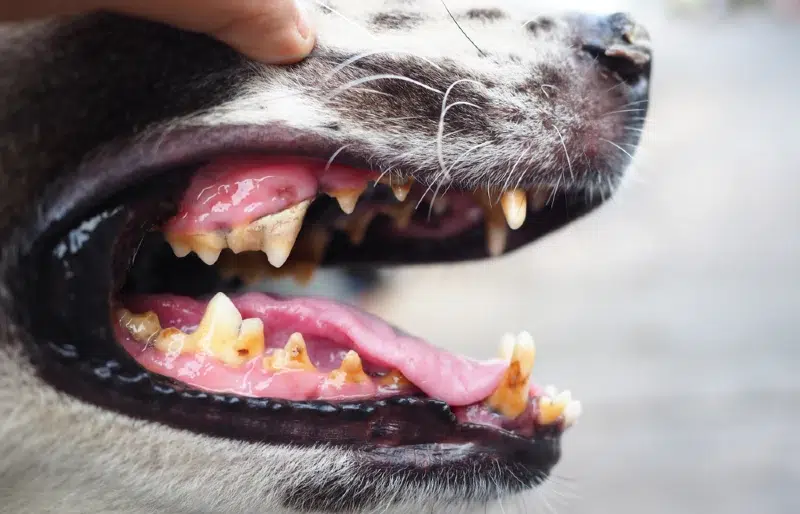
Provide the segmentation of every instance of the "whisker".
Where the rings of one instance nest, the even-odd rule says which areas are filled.
[[[617,144],[609,140],[603,138],[599,138],[599,140],[606,142],[612,145],[617,148],[624,153],[632,160],[634,159],[632,155],[627,151],[623,148]]]
[[[481,56],[486,57],[487,55],[481,48],[477,46],[473,40],[469,37],[455,18],[448,7],[443,0],[439,0],[444,7],[450,17],[465,37],[479,52]]]
[[[323,171],[327,172],[335,159],[342,151],[346,149],[349,145],[346,144],[337,149],[329,159]]]
[[[336,74],[343,69],[352,64],[353,64],[362,59],[373,55],[387,53],[399,53],[411,55],[426,62],[437,69],[442,69],[439,65],[432,61],[424,57],[418,55],[410,51],[386,49],[388,50],[376,50],[360,54],[350,58],[338,65],[332,70],[322,79],[322,83],[326,83]]]
[[[575,177],[571,162],[565,142],[563,136],[558,128],[558,127],[553,126],[559,136],[563,147],[565,151],[566,158],[567,158],[570,175],[573,181],[575,180]]]
[[[377,40],[378,38],[373,32],[359,24],[350,19],[329,5],[325,3],[320,0],[313,0],[315,3],[340,17],[347,22],[357,27],[362,30],[372,38]]]
[[[447,100],[454,87],[460,83],[467,82],[483,86],[481,83],[470,79],[459,79],[452,83],[448,88],[444,94],[439,122],[439,126],[437,132],[437,154],[441,170],[445,171],[446,168],[443,153],[443,138],[445,117],[450,108],[462,104],[469,105],[480,108],[476,105],[466,102],[457,102],[447,107]]]
[[[355,86],[376,80],[391,79],[405,81],[439,94],[444,94],[442,91],[427,85],[421,82],[404,76],[391,74],[380,74],[354,80],[343,85],[337,88],[327,97],[325,101],[329,101],[339,94]]]

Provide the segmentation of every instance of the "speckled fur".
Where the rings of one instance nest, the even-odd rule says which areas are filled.
[[[15,257],[23,226],[44,210],[38,202],[44,192],[56,194],[85,159],[102,154],[105,144],[166,134],[187,126],[284,126],[317,136],[371,162],[377,170],[402,170],[433,187],[521,184],[583,185],[606,191],[617,183],[628,157],[612,144],[586,150],[599,136],[622,146],[632,138],[620,114],[606,114],[622,108],[625,101],[610,93],[617,82],[578,57],[570,18],[543,8],[544,2],[449,1],[449,8],[480,51],[464,37],[438,0],[333,0],[310,5],[319,31],[319,45],[310,59],[296,66],[277,68],[251,64],[209,40],[140,22],[102,16],[0,29],[0,134],[0,244],[0,279]],[[286,506],[304,507],[296,492],[319,486],[373,491],[373,500],[360,503],[345,495],[336,509],[368,512],[485,512],[485,503],[498,494],[492,476],[474,477],[462,486],[434,482],[408,487],[402,474],[383,476],[358,475],[357,456],[344,450],[295,448],[240,443],[191,434],[109,413],[66,396],[40,380],[19,343],[27,337],[8,314],[14,300],[0,280],[0,513],[291,512]],[[461,102],[441,117],[445,91],[448,106]],[[396,77],[373,80],[377,74]]]

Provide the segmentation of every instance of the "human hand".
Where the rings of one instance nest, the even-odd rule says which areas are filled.
[[[186,30],[207,34],[227,44],[252,59],[271,64],[287,64],[301,60],[309,54],[315,44],[315,33],[309,22],[306,14],[295,0],[24,0],[0,0],[0,21],[14,21],[62,15],[71,15],[95,11],[107,11],[130,15],[164,23]]]

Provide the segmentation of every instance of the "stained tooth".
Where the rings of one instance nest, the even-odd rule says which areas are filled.
[[[501,200],[501,205],[509,227],[513,230],[517,230],[524,224],[527,213],[527,200],[525,192],[521,190],[514,190],[503,194]]]
[[[363,383],[370,380],[369,376],[364,372],[360,357],[355,351],[351,350],[345,355],[339,368],[331,372],[330,378],[337,383]]]
[[[125,308],[118,311],[118,317],[120,324],[128,330],[136,341],[143,342],[148,342],[161,331],[160,321],[154,312],[149,311],[141,315],[135,315]]]
[[[352,214],[361,195],[365,191],[367,184],[365,183],[363,187],[357,188],[345,189],[329,192],[327,192],[328,195],[335,198],[343,212],[347,214]]]
[[[306,371],[316,371],[316,368],[310,360],[303,336],[299,333],[293,333],[289,338],[284,348],[276,350],[270,355],[264,358],[263,363],[263,367],[268,370],[273,371],[299,370]]]
[[[413,385],[399,370],[393,370],[378,379],[377,382],[380,386],[389,387],[393,387],[398,388],[407,387]]]
[[[408,179],[405,183],[401,184],[393,184],[391,187],[395,197],[398,201],[403,202],[405,201],[411,189],[414,182],[413,179]]]
[[[180,236],[168,236],[167,239],[170,243],[176,256],[180,257],[186,255],[184,252],[187,246],[198,255],[201,260],[208,265],[213,265],[217,260],[222,250],[227,247],[226,240],[224,236],[216,232],[203,233]]]
[[[204,250],[197,250],[195,252],[198,256],[204,263],[208,265],[212,265],[216,263],[221,253],[221,250],[214,250],[206,249]]]
[[[220,342],[214,350],[214,357],[222,361],[229,366],[239,366],[264,352],[265,343],[264,338],[264,327],[261,319],[253,318],[242,320],[238,337],[234,340]]]
[[[360,245],[364,239],[371,223],[377,214],[371,210],[365,210],[365,211],[350,217],[342,222],[340,226],[347,234],[350,240],[353,245]]]
[[[284,348],[287,354],[288,360],[299,369],[309,370],[316,370],[308,355],[306,344],[301,333],[292,333]]]
[[[530,376],[535,360],[535,346],[532,338],[528,332],[522,332],[516,336],[516,342],[511,353],[510,364],[498,387],[487,400],[487,404],[492,408],[510,419],[515,419],[525,411],[529,403],[530,385]],[[504,340],[508,339],[504,335]]]
[[[267,255],[269,262],[278,269],[285,263],[289,256],[302,226],[303,220],[311,201],[306,200],[288,209],[262,218],[256,222],[264,233],[264,237],[262,249]]]
[[[542,425],[550,425],[555,423],[560,418],[564,411],[565,407],[564,405],[554,403],[553,399],[549,397],[543,397],[539,399],[538,408],[537,422]]]
[[[190,353],[197,350],[193,343],[189,338],[189,336],[178,329],[173,327],[168,327],[160,332],[155,338],[154,345],[159,351],[175,356],[185,353]]]
[[[543,186],[535,188],[528,193],[528,199],[531,207],[533,211],[538,211],[545,207],[546,204],[551,195],[551,190],[547,187]]]
[[[582,414],[582,406],[581,402],[577,401],[571,401],[566,407],[563,412],[563,417],[565,429],[574,425]]]
[[[243,319],[238,310],[229,298],[224,293],[217,293],[208,304],[205,312],[196,330],[188,335],[187,342],[201,351],[216,356],[225,355],[233,342],[238,338]]]
[[[407,228],[410,224],[416,205],[410,202],[408,203],[404,203],[384,206],[382,212],[393,218],[395,227],[401,229]]]

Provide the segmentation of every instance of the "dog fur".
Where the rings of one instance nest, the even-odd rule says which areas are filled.
[[[497,498],[507,496],[491,474],[450,481],[407,482],[402,474],[365,474],[355,451],[246,443],[189,433],[107,411],[64,394],[40,378],[23,342],[30,337],[13,316],[15,300],[6,284],[32,234],[96,191],[106,172],[124,166],[153,164],[197,150],[190,144],[181,146],[170,136],[196,130],[226,128],[239,139],[276,130],[324,141],[327,147],[364,160],[380,171],[402,170],[437,191],[455,183],[467,187],[548,184],[609,194],[619,182],[639,135],[625,111],[627,100],[613,91],[619,81],[580,57],[574,42],[582,18],[545,10],[538,2],[450,1],[451,16],[439,0],[323,0],[308,5],[319,31],[318,45],[311,57],[298,65],[275,67],[253,64],[211,39],[140,21],[103,14],[0,27],[0,131],[0,244],[0,512],[19,513],[271,512],[326,511],[391,512],[481,512]],[[310,501],[316,488],[340,493],[340,503]]]

